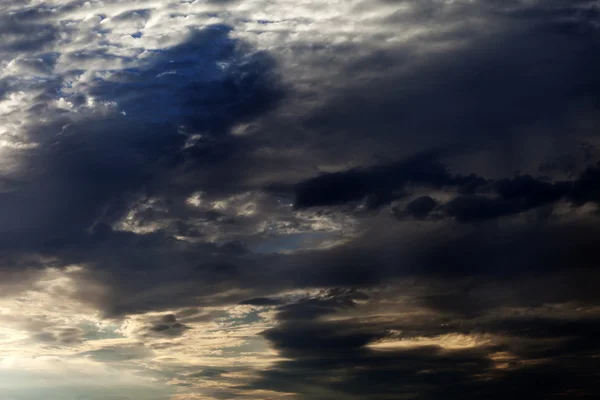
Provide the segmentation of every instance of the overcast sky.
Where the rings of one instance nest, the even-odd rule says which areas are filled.
[[[1,0],[0,5],[0,400],[476,400],[597,399],[600,389],[600,1],[589,0]]]

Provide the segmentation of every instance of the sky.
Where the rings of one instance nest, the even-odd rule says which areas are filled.
[[[600,45],[600,1],[587,0],[1,0],[0,5],[0,400],[501,400],[594,399],[600,397]]]

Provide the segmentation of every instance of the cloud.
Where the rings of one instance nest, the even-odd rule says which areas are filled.
[[[239,303],[243,305],[266,306],[273,306],[281,304],[281,301],[277,299],[265,298],[255,298],[251,299],[243,300],[243,301]]]
[[[56,343],[66,345],[76,344],[81,343],[82,338],[81,337],[83,333],[82,330],[75,328],[63,328],[65,327],[56,329],[54,332],[43,332],[32,335],[32,340],[47,343]]]
[[[398,162],[364,168],[354,168],[350,170],[324,174],[297,184],[295,188],[296,200],[295,206],[301,208],[315,206],[328,206],[366,199],[367,207],[378,208],[406,195],[405,186],[410,185],[422,185],[437,188],[456,186],[463,192],[470,192],[487,183],[485,179],[474,174],[466,176],[450,173],[446,165],[439,161],[435,153],[418,155]]]
[[[416,219],[422,220],[427,218],[437,205],[437,201],[429,196],[421,196],[409,202],[405,207],[404,211],[394,209],[394,213],[396,217],[401,218],[404,216],[411,216]]]
[[[94,350],[80,354],[81,356],[88,357],[100,362],[121,362],[147,358],[152,355],[152,351],[142,346],[112,346],[110,347],[106,347],[96,350]]]
[[[301,324],[285,322],[263,334],[286,358],[264,373],[251,387],[268,388],[285,392],[292,390],[302,398],[353,398],[357,395],[368,395],[373,398],[387,398],[408,395],[426,399],[435,398],[444,393],[451,398],[478,398],[483,392],[495,399],[508,395],[543,397],[551,393],[571,393],[583,386],[582,394],[594,389],[594,385],[580,374],[588,368],[588,350],[594,345],[586,343],[587,332],[594,332],[597,316],[575,320],[564,314],[548,318],[541,315],[543,309],[537,309],[531,316],[509,317],[491,313],[483,318],[464,318],[449,325],[438,315],[415,316],[404,322],[401,313],[377,320],[372,314],[363,318],[345,318],[339,313],[337,319],[305,321]],[[537,379],[548,374],[554,369],[561,380],[543,389],[538,388]],[[464,332],[463,342],[456,342],[456,335],[443,335],[443,331]],[[394,337],[404,338],[394,346],[377,346]],[[573,360],[573,364],[559,361],[566,353]],[[486,340],[476,340],[480,333],[490,334]],[[454,340],[454,347],[448,344],[448,340]]]
[[[189,327],[177,321],[177,318],[172,314],[168,314],[157,320],[153,321],[151,325],[144,330],[143,336],[152,336],[173,337],[177,337],[182,335],[186,330],[190,329]]]
[[[198,2],[162,1],[14,1],[0,4],[0,390],[5,396],[32,400],[42,391],[49,399],[217,399],[221,398],[276,399],[505,398],[594,397],[598,325],[597,252],[599,191],[598,140],[598,7],[596,1],[355,1],[351,2],[246,0]]]
[[[562,200],[570,202],[574,207],[598,202],[596,190],[597,184],[598,166],[589,166],[575,179],[551,182],[547,179],[524,175],[496,180],[484,178],[473,173],[466,176],[459,174],[451,174],[443,163],[427,156],[389,164],[325,174],[300,183],[295,188],[297,208],[353,204],[359,208],[376,209],[409,196],[406,187],[452,190],[458,195],[440,206],[431,196],[422,196],[412,200],[402,209],[396,206],[393,211],[397,217],[411,216],[417,219],[425,219],[436,209],[441,212],[434,214],[434,219],[453,217],[460,221],[467,222],[478,221],[514,215],[546,206],[553,206]]]
[[[368,295],[359,291],[344,289],[331,289],[324,294],[314,297],[305,298],[293,303],[280,306],[278,310],[277,318],[284,321],[307,320],[311,320],[334,312],[339,309],[351,308],[355,306],[355,301],[368,299]]]

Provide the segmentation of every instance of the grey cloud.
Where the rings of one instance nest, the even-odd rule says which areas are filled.
[[[360,291],[349,289],[331,289],[320,295],[315,297],[305,298],[293,303],[280,306],[278,310],[277,318],[284,321],[288,320],[292,321],[297,320],[310,320],[333,313],[339,310],[354,308],[356,300],[363,300],[368,299],[368,295]]]
[[[169,314],[164,316],[159,320],[153,322],[153,324],[146,328],[146,332],[142,335],[148,336],[152,336],[177,337],[182,335],[186,330],[190,329],[189,327],[177,321],[177,320],[173,314]]]
[[[106,347],[96,350],[80,353],[81,356],[88,357],[100,362],[113,363],[124,362],[152,357],[152,351],[145,347],[141,346],[113,346],[111,347]]]
[[[111,100],[118,100],[132,117],[114,116],[95,120],[95,116],[81,122],[62,119],[28,132],[32,138],[42,143],[41,147],[21,156],[18,161],[21,171],[31,171],[32,175],[14,177],[20,184],[19,189],[2,193],[3,210],[10,210],[2,213],[4,245],[16,248],[29,243],[33,246],[59,242],[72,235],[79,235],[103,218],[110,222],[123,215],[132,195],[145,189],[156,196],[156,190],[166,190],[151,181],[153,177],[164,178],[165,168],[176,173],[176,165],[190,171],[227,156],[201,149],[181,150],[187,137],[177,133],[177,124],[189,122],[197,129],[207,129],[219,134],[236,121],[247,118],[272,104],[273,95],[257,76],[270,66],[259,64],[267,58],[260,55],[246,57],[238,55],[235,43],[227,38],[227,28],[215,27],[191,35],[189,42],[177,48],[158,52],[150,66],[136,74],[131,83],[99,82],[93,92],[100,99],[104,96]],[[147,112],[157,106],[151,114],[160,118],[155,121],[140,120],[141,114],[136,115],[136,109]],[[155,77],[157,73],[173,70],[180,74],[165,78],[164,83]],[[231,63],[230,71],[220,71],[217,64],[223,60]],[[161,99],[181,101],[181,104],[160,103]],[[56,136],[62,126],[68,130],[64,134]],[[129,100],[125,92],[137,94]],[[178,190],[194,190],[183,185]],[[174,59],[181,59],[177,64],[168,63]],[[189,79],[197,73],[198,81]]]
[[[458,321],[426,318],[406,322],[374,319],[341,319],[330,321],[306,321],[301,324],[285,322],[262,334],[289,359],[279,362],[267,371],[250,387],[282,391],[293,390],[302,398],[312,399],[329,398],[350,399],[358,393],[372,398],[385,399],[408,395],[421,399],[438,398],[442,393],[449,398],[478,398],[483,393],[492,398],[502,398],[509,394],[518,398],[542,398],[584,388],[581,393],[594,393],[596,389],[594,381],[586,378],[585,372],[594,362],[590,356],[597,345],[590,342],[597,328],[598,318],[573,320],[562,317],[553,318],[535,317],[504,317],[492,314],[487,318],[464,318]],[[475,334],[502,334],[502,342],[477,344],[474,348],[444,349],[434,345],[425,345],[402,349],[375,350],[366,346],[392,336],[392,332],[401,332],[402,338],[410,339],[412,335],[422,337],[436,337],[450,333]],[[497,368],[494,358],[496,354],[511,354],[512,363],[507,367]],[[553,345],[538,344],[524,345],[522,339],[553,339]],[[540,388],[538,380],[545,376],[561,377],[558,381]],[[541,365],[529,365],[530,360],[544,359]],[[567,356],[570,362],[560,361]],[[478,379],[483,373],[485,380]]]
[[[75,345],[81,343],[83,340],[84,331],[80,328],[60,327],[52,327],[44,330],[43,332],[35,333],[31,336],[32,341],[56,345]]]
[[[405,188],[408,184],[430,186],[436,188],[448,186],[457,186],[464,192],[474,191],[477,187],[488,183],[485,179],[474,174],[466,176],[451,173],[445,164],[438,160],[438,155],[434,152],[419,155],[394,163],[325,174],[299,183],[295,186],[296,201],[294,206],[301,208],[319,206],[328,206],[347,203],[352,201],[357,202],[366,197],[380,200],[371,203],[374,209],[406,195]]]
[[[416,10],[428,8],[430,12],[420,14],[423,26],[430,26],[431,33],[392,49],[380,50],[376,58],[389,60],[381,64],[371,61],[371,54],[361,63],[350,58],[342,48],[334,57],[343,69],[337,76],[345,84],[336,95],[336,100],[323,105],[322,111],[309,115],[305,140],[319,152],[332,159],[373,159],[373,154],[390,159],[408,155],[417,150],[427,150],[432,142],[439,146],[456,146],[453,151],[463,153],[481,149],[490,150],[496,157],[488,167],[495,173],[505,173],[531,166],[531,159],[544,156],[542,150],[520,154],[518,145],[535,147],[540,137],[533,133],[542,129],[544,138],[562,138],[574,129],[568,112],[597,97],[595,78],[586,72],[590,66],[598,64],[596,35],[592,21],[586,13],[596,12],[590,2],[557,2],[550,6],[517,2],[511,7],[492,2],[439,4],[432,2],[404,2]],[[458,30],[436,34],[436,24],[447,24]],[[445,50],[420,53],[419,49],[437,45]],[[491,21],[487,29],[469,21]],[[369,81],[358,78],[365,75],[372,77]],[[589,119],[595,114],[591,109]],[[577,27],[569,30],[566,25]]]
[[[552,206],[562,200],[570,202],[574,206],[581,206],[590,203],[598,203],[599,198],[597,188],[600,181],[598,165],[588,167],[578,176],[571,180],[553,182],[543,178],[535,178],[530,175],[518,175],[513,178],[506,178],[497,180],[487,179],[473,173],[466,176],[450,173],[442,162],[421,157],[395,163],[320,175],[295,185],[296,207],[334,206],[347,203],[356,203],[366,199],[367,206],[375,209],[407,196],[405,189],[408,185],[436,189],[454,190],[458,196],[441,205],[429,196],[422,196],[407,203],[403,210],[397,206],[392,209],[396,217],[412,216],[417,219],[426,219],[433,210],[439,210],[434,216],[437,219],[447,216],[466,222],[479,221],[514,215],[545,206]],[[379,199],[375,204],[372,199]]]
[[[34,18],[28,17],[27,14],[17,14],[9,15],[4,15],[0,17],[0,35],[3,39],[0,45],[0,53],[16,54],[23,52],[41,51],[54,41],[58,39],[58,30],[54,25],[43,23],[36,23]]]
[[[437,205],[437,201],[429,196],[421,196],[409,202],[405,207],[403,211],[396,208],[393,209],[394,215],[398,218],[402,218],[405,216],[410,216],[416,219],[422,220],[427,218]]]
[[[266,298],[254,298],[250,299],[244,300],[239,304],[244,305],[265,306],[271,306],[280,305],[282,301],[278,299]]]

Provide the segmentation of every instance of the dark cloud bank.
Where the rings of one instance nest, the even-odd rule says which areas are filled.
[[[457,48],[419,55],[419,43],[376,51],[358,60],[344,58],[348,49],[330,48],[343,85],[318,107],[292,121],[276,114],[281,107],[293,107],[295,95],[281,84],[276,58],[230,36],[230,26],[213,26],[192,32],[183,44],[152,53],[142,66],[112,72],[109,78],[90,82],[89,94],[102,101],[116,101],[125,113],[75,118],[43,106],[62,85],[57,81],[45,82],[32,115],[45,116],[46,123],[29,121],[28,137],[40,145],[14,156],[14,167],[0,178],[0,270],[8,292],[49,266],[85,265],[73,274],[79,286],[74,300],[99,307],[107,317],[193,306],[247,305],[277,310],[276,325],[261,334],[284,358],[238,388],[292,393],[302,399],[553,399],[592,399],[600,395],[599,357],[600,301],[598,293],[600,172],[594,145],[597,140],[600,91],[600,8],[594,1],[483,1],[445,6],[430,2],[384,2],[413,5],[413,13],[381,24],[401,24],[404,18],[431,24],[463,24],[450,38],[433,30],[426,44],[462,43]],[[214,200],[250,191],[295,199],[289,212],[344,213],[359,221],[360,232],[338,247],[284,254],[258,254],[239,244],[212,243],[194,223],[198,218],[216,227],[229,224],[243,231],[250,219],[192,207],[185,201],[197,191]],[[26,51],[52,63],[43,47],[57,39],[53,26],[32,10],[20,16],[1,16],[0,34],[18,38],[0,46],[2,54]],[[444,337],[494,337],[475,345],[448,348],[432,343],[381,350],[371,345],[391,340]],[[171,314],[152,321],[140,335],[170,339],[182,336],[190,328]],[[138,218],[169,222],[149,233],[121,230],[118,224],[136,204],[153,201]],[[321,294],[295,301],[277,298],[278,293],[294,289],[322,289]],[[59,343],[77,340],[75,331],[41,333],[38,340]],[[254,135],[231,135],[233,127],[264,119]],[[347,165],[331,173],[303,172],[326,161]],[[291,148],[304,149],[286,159],[265,157],[260,149],[280,151]],[[267,222],[279,211],[264,205],[258,217]],[[0,79],[0,97],[15,90],[12,82]],[[35,24],[35,35],[24,35],[30,24]],[[85,103],[86,98],[74,96],[71,101]],[[418,310],[412,319],[402,314]],[[93,357],[114,357],[100,352]]]

